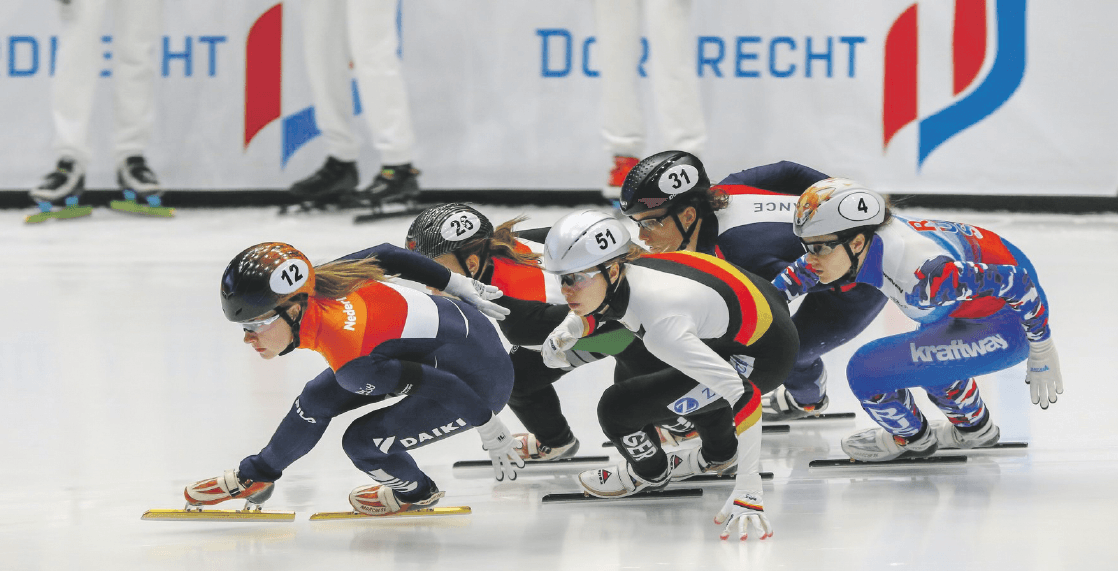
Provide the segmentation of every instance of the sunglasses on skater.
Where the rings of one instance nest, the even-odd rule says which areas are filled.
[[[269,317],[242,322],[239,323],[245,332],[258,333],[267,328],[281,317],[278,312]]]
[[[848,241],[843,239],[837,239],[829,241],[809,243],[801,240],[801,244],[807,253],[817,256],[827,256],[837,247]]]
[[[600,269],[593,271],[577,272],[560,275],[560,280],[562,285],[576,289],[580,289],[587,286],[593,277],[601,273]]]
[[[640,228],[651,231],[656,230],[663,226],[663,220],[672,215],[671,211],[659,217],[651,217],[638,220],[630,217]]]

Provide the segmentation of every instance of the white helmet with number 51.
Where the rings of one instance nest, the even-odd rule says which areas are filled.
[[[886,202],[883,196],[850,179],[840,178],[830,178],[813,183],[800,197],[796,206],[793,231],[800,238],[839,234],[861,227],[878,225],[885,221],[886,213]]]
[[[563,216],[549,230],[545,243],[543,259],[544,271],[555,274],[565,274],[588,269],[627,253],[631,243],[630,234],[621,221],[606,213],[593,210],[584,210]]]

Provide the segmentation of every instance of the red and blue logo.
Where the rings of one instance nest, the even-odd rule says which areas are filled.
[[[951,138],[981,121],[1002,106],[1017,90],[1024,76],[1026,65],[1026,0],[995,0],[994,24],[988,23],[987,0],[956,0],[952,37],[953,93],[957,99],[949,106],[920,120],[918,133],[919,151],[918,165],[922,165],[931,153]],[[918,119],[918,4],[912,4],[892,23],[885,44],[883,110],[883,147],[887,147],[897,131]],[[988,72],[976,85],[984,63],[991,56],[988,38],[997,38]]]
[[[283,68],[282,59],[283,37],[283,3],[280,2],[259,16],[250,29],[246,40],[244,134],[243,146],[247,149],[255,136],[268,125],[274,121],[282,118],[282,167],[286,165],[297,150],[321,134],[315,119],[314,106],[309,106],[286,116],[282,114]],[[362,112],[355,79],[351,84],[355,116]]]

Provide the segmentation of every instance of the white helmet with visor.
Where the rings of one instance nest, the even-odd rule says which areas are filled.
[[[886,214],[886,203],[882,195],[852,180],[843,178],[829,178],[814,183],[800,197],[796,206],[793,231],[798,237],[802,238],[844,233],[861,227],[878,225],[884,222]]]
[[[543,267],[545,271],[555,274],[566,274],[592,268],[626,253],[631,245],[630,234],[621,221],[606,213],[593,210],[584,210],[566,215],[555,223],[549,231],[545,243],[543,259]]]

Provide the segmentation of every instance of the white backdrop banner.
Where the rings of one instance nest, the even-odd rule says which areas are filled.
[[[782,159],[797,161],[828,173],[858,179],[885,192],[1113,196],[1118,188],[1118,37],[1111,29],[1118,16],[1118,2],[1081,0],[849,0],[845,2],[701,0],[694,3],[691,45],[710,136],[703,158],[714,181],[741,169]],[[611,162],[601,137],[600,84],[591,1],[527,2],[520,0],[403,0],[400,7],[401,51],[418,142],[416,157],[423,187],[442,189],[589,189],[604,184]],[[165,1],[162,44],[156,55],[157,120],[147,156],[167,189],[282,189],[316,169],[325,158],[304,73],[299,18],[313,0]],[[4,0],[0,10],[0,189],[29,189],[52,167],[51,79],[57,63],[58,3],[45,0]],[[100,46],[105,62],[94,98],[93,155],[86,187],[112,189],[112,17],[108,17]],[[366,149],[359,164],[366,185],[379,163],[360,113],[360,87],[356,90],[353,128],[363,134]],[[651,129],[647,154],[662,150],[646,84],[641,104]]]

